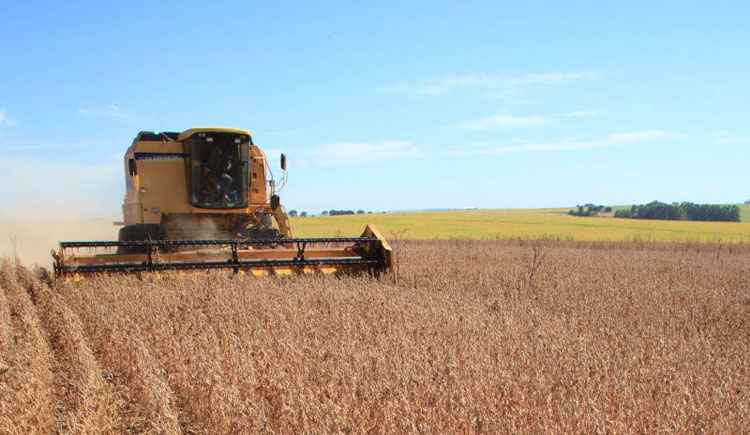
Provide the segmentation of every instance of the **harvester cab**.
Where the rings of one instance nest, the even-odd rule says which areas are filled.
[[[79,275],[88,273],[199,269],[231,269],[237,272],[246,271],[256,275],[307,273],[386,272],[391,266],[391,249],[377,230],[369,225],[359,237],[294,238],[288,218],[277,191],[277,185],[265,154],[254,142],[248,130],[228,128],[194,128],[181,132],[139,132],[124,156],[126,193],[123,205],[123,223],[117,241],[60,242],[60,249],[53,252],[55,273],[59,276]],[[282,184],[286,182],[287,157],[282,154],[280,163],[284,175]]]

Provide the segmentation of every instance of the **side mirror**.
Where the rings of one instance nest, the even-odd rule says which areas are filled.
[[[274,194],[274,195],[271,196],[270,201],[270,205],[272,210],[276,210],[279,208],[280,204],[280,198],[279,196]]]
[[[286,155],[283,153],[282,152],[280,159],[280,161],[281,169],[285,171],[287,170],[287,162]]]

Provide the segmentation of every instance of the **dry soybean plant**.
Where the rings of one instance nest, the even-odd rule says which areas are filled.
[[[563,241],[398,241],[401,280],[321,276],[280,279],[258,279],[221,273],[97,277],[82,283],[47,283],[5,261],[0,272],[0,432],[244,433],[541,432],[710,432],[739,433],[750,427],[750,273],[750,247],[741,246],[610,243],[600,244]]]

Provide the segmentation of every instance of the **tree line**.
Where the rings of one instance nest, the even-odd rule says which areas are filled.
[[[616,218],[671,220],[712,221],[723,221],[740,222],[740,207],[736,205],[698,204],[689,202],[675,203],[669,204],[657,201],[654,201],[644,205],[634,205],[629,209],[618,210],[614,213]]]
[[[607,206],[600,205],[596,205],[591,203],[588,203],[584,205],[577,205],[575,209],[570,210],[568,213],[573,216],[586,217],[597,216],[600,212],[608,213],[612,212],[612,208]]]
[[[331,210],[323,211],[322,214],[325,215],[333,216],[344,215],[365,214],[366,212],[365,211],[360,209],[355,212],[354,210],[337,210],[333,209]]]
[[[367,212],[364,210],[339,210],[333,209],[331,210],[324,210],[320,215],[327,216],[351,215],[360,214],[370,214],[373,212]],[[308,213],[305,211],[298,211],[295,209],[288,211],[288,215],[291,217],[307,217]]]

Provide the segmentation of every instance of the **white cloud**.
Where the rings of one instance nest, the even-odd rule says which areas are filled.
[[[594,72],[560,72],[527,74],[513,77],[481,73],[459,74],[436,77],[410,82],[403,82],[381,88],[382,91],[400,94],[413,94],[431,96],[438,96],[446,94],[458,89],[494,89],[520,87],[538,85],[552,85],[566,84],[579,81],[589,81],[601,78],[601,74]]]
[[[13,127],[17,124],[16,120],[9,117],[6,109],[0,108],[0,127]]]
[[[111,104],[104,106],[95,106],[81,107],[76,110],[78,114],[89,117],[120,119],[127,119],[128,115],[116,104]]]
[[[715,143],[719,145],[739,145],[750,144],[750,136],[741,136],[723,135],[716,139]]]
[[[514,128],[535,126],[543,124],[547,121],[543,116],[518,116],[503,114],[498,114],[460,123],[457,127],[464,129],[481,130],[501,127]]]
[[[558,121],[562,119],[578,119],[589,118],[597,116],[599,112],[594,109],[589,111],[577,111],[554,115],[544,116],[538,115],[518,116],[507,114],[500,114],[483,117],[473,120],[465,121],[457,125],[458,128],[476,130],[482,130],[496,128],[515,128],[536,126],[548,123],[550,121]]]
[[[454,156],[484,156],[524,152],[549,152],[604,148],[624,145],[678,139],[682,136],[659,130],[646,130],[644,131],[638,131],[614,133],[600,139],[588,140],[563,139],[558,141],[504,146],[492,147],[471,150],[457,149],[449,151],[448,154]]]
[[[313,164],[321,166],[341,166],[351,164],[361,164],[375,162],[379,162],[399,159],[419,153],[419,149],[412,141],[390,140],[389,141],[373,142],[346,142],[326,144],[320,145],[311,150],[308,154],[308,158],[302,161],[306,164]]]
[[[496,82],[496,78],[485,74],[465,74],[463,75],[453,75],[430,78],[416,82],[405,82],[381,88],[381,90],[392,93],[405,94],[413,94],[435,96],[444,94],[456,88],[477,87],[484,87],[493,86]]]
[[[517,86],[540,85],[565,84],[577,81],[586,81],[595,80],[601,78],[601,74],[595,72],[586,71],[582,72],[569,72],[563,73],[559,72],[547,73],[533,73],[513,78],[511,81],[512,84]]]
[[[644,142],[658,140],[676,139],[680,136],[678,135],[659,130],[648,130],[644,131],[639,131],[616,133],[610,134],[607,139],[607,143],[618,144],[622,144]]]
[[[569,112],[562,115],[564,116],[562,117],[579,119],[584,118],[590,118],[598,116],[600,112],[596,110],[591,110],[587,111],[577,111]]]

